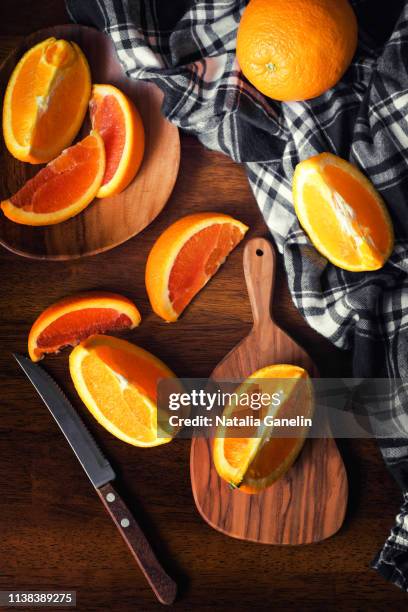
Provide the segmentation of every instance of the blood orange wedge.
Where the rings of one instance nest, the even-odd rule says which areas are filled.
[[[93,128],[100,133],[105,143],[106,159],[106,168],[102,184],[96,196],[102,198],[118,194],[128,186],[135,176],[142,162],[145,141],[143,124],[139,113],[133,102],[122,92],[112,85],[94,85],[90,105],[90,113]]]
[[[254,373],[238,387],[232,401],[224,410],[223,417],[227,420],[217,428],[213,449],[213,458],[215,467],[220,477],[227,481],[233,487],[247,493],[255,493],[263,490],[283,475],[292,465],[302,448],[308,428],[304,423],[313,415],[313,392],[307,372],[303,368],[292,365],[281,364],[264,367]],[[244,420],[248,415],[259,420],[261,424],[244,430],[245,435],[253,433],[252,437],[232,437],[240,433],[239,418]],[[284,419],[295,419],[299,417],[299,425],[290,430],[284,424]],[[234,418],[238,419],[238,425],[229,425],[229,418],[232,423]],[[262,394],[264,403],[260,408],[259,403]],[[279,433],[285,431],[284,437],[279,437]],[[245,398],[252,397],[251,403]]]
[[[139,311],[133,303],[125,297],[114,293],[104,292],[85,292],[62,299],[51,305],[37,318],[30,331],[28,341],[28,351],[32,361],[39,361],[46,353],[54,353],[66,346],[74,346],[91,335],[108,331],[120,331],[126,329],[132,329],[140,324],[141,318]]]
[[[162,379],[176,377],[167,366],[157,358],[143,349],[128,342],[109,336],[96,335],[84,341],[73,350],[70,356],[70,373],[76,389],[83,402],[99,423],[111,433],[120,439],[136,446],[151,447],[169,442],[172,438],[158,437],[157,420],[157,383]]]
[[[97,132],[92,131],[90,135],[80,142],[64,151],[58,158],[51,162],[29,181],[15,194],[0,204],[5,216],[17,223],[25,225],[40,226],[56,224],[76,215],[89,205],[95,197],[102,181],[105,169],[105,154],[103,140]]]
[[[84,119],[91,91],[91,78],[88,63],[80,48],[73,42],[48,38],[30,49],[21,59],[13,71],[6,90],[3,108],[3,132],[6,145],[11,154],[19,160],[32,163],[46,163],[60,154],[62,150],[72,143]]]
[[[153,246],[147,261],[145,277],[147,291],[153,310],[166,321],[174,322],[194,297],[217,271],[228,255],[244,237],[248,227],[239,221],[227,215],[215,213],[198,213],[184,217],[173,224],[164,231]]]
[[[323,153],[297,164],[293,181],[293,191],[295,208],[299,221],[317,250],[335,265],[346,270],[358,272],[376,270],[382,267],[392,252],[394,241],[393,226],[384,201],[369,180],[363,175],[361,171],[350,163],[330,153]]]

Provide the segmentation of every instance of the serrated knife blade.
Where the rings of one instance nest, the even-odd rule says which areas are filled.
[[[102,453],[80,417],[56,382],[43,368],[22,355],[12,354],[30,381],[54,418],[95,488],[99,488],[115,479],[115,474],[110,464]]]

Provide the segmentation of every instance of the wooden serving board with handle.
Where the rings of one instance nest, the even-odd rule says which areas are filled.
[[[251,495],[230,488],[228,484],[218,476],[212,461],[212,439],[196,438],[192,441],[190,464],[192,487],[196,505],[203,518],[214,528],[229,536],[250,541],[271,544],[304,544],[320,541],[336,533],[343,523],[347,504],[348,486],[345,468],[334,439],[330,435],[329,423],[320,425],[326,432],[326,437],[308,439],[294,465],[286,474],[262,493]],[[307,353],[276,325],[271,314],[271,302],[273,294],[276,260],[274,249],[268,241],[262,238],[254,238],[247,243],[244,252],[244,270],[254,321],[253,329],[214,369],[211,378],[216,381],[231,381],[244,379],[260,368],[274,364],[294,364],[304,367],[312,378],[318,376],[317,368]]]

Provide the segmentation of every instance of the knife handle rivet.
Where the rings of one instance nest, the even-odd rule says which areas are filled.
[[[112,493],[108,493],[106,496],[106,500],[111,503],[115,501],[115,499],[116,499],[114,494]]]
[[[120,523],[123,528],[127,528],[130,524],[130,522],[127,518],[123,518]]]

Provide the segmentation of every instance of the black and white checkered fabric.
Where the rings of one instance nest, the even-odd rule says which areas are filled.
[[[242,78],[235,56],[236,29],[247,0],[67,0],[68,9],[74,21],[99,28],[111,36],[125,70],[131,78],[154,81],[165,93],[163,113],[180,128],[196,135],[205,146],[224,153],[244,164],[257,202],[279,249],[283,254],[293,300],[310,325],[340,348],[353,350],[354,374],[359,377],[406,377],[408,373],[408,0],[388,0],[384,11],[384,1],[352,0],[359,23],[359,47],[351,67],[340,83],[333,89],[312,101],[281,104],[264,97]],[[328,150],[351,161],[366,173],[387,202],[396,229],[396,245],[390,260],[381,271],[368,273],[350,273],[336,268],[316,252],[299,226],[292,205],[291,178],[298,161]],[[404,502],[395,527],[373,565],[390,580],[408,591],[408,492],[408,432],[406,437],[380,442],[385,460],[404,490]]]

